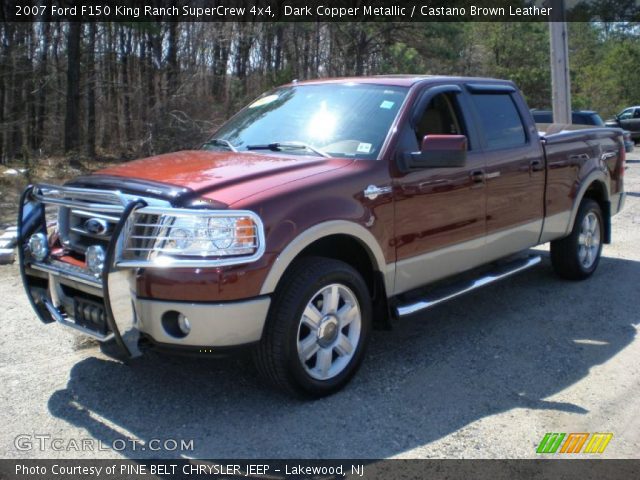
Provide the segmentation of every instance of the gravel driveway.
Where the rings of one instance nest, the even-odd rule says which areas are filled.
[[[150,353],[127,367],[103,356],[96,345],[55,325],[41,325],[35,318],[22,291],[17,265],[0,267],[0,382],[0,447],[4,457],[25,458],[131,457],[284,458],[349,458],[410,457],[519,458],[536,457],[535,449],[546,432],[612,432],[614,436],[603,456],[623,458],[640,457],[640,339],[640,154],[630,154],[625,182],[629,193],[625,210],[613,219],[613,245],[606,246],[596,275],[583,283],[564,282],[553,275],[544,247],[544,263],[513,278],[434,309],[414,319],[401,321],[392,332],[376,332],[362,370],[345,390],[329,398],[305,403],[287,399],[261,385],[249,360],[175,357]],[[174,441],[186,440],[187,449],[174,448]]]

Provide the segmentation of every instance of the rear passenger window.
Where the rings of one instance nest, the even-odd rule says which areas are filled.
[[[486,139],[488,149],[497,149],[521,146],[526,143],[526,136],[523,124],[515,104],[509,94],[473,94],[471,96],[477,112],[479,116],[480,123]]]

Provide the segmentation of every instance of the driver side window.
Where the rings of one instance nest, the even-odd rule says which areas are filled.
[[[458,105],[454,94],[448,93],[442,93],[435,96],[429,103],[417,123],[414,131],[418,144],[420,146],[425,135],[466,135],[460,118]]]
[[[619,119],[623,120],[632,118],[633,114],[633,109],[626,109],[628,110],[624,110],[619,116]]]

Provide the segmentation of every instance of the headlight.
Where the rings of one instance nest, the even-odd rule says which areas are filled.
[[[164,235],[159,235],[154,247],[154,252],[174,255],[206,257],[215,256],[245,255],[255,253],[257,246],[257,227],[252,219],[247,217],[228,217],[197,215],[175,217],[167,222],[167,226]]]
[[[116,252],[116,264],[120,266],[133,267],[213,267],[246,263],[255,261],[261,257],[265,250],[264,228],[260,219],[254,212],[242,210],[214,210],[171,208],[147,206],[133,212],[125,229],[125,236],[123,248]]]
[[[209,235],[216,248],[226,249],[232,246],[234,242],[234,236],[236,229],[236,220],[229,218],[215,218],[215,217],[208,220]]]

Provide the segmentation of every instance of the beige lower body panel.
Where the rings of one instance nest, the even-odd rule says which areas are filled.
[[[269,296],[265,296],[243,301],[211,304],[177,302],[137,299],[135,303],[140,332],[150,335],[156,342],[180,346],[194,346],[225,347],[245,344],[259,341],[261,337],[271,300]],[[183,338],[177,338],[169,334],[162,325],[162,317],[164,313],[170,311],[176,311],[182,313],[188,318],[191,325],[191,332]]]
[[[545,243],[565,236],[570,232],[571,226],[570,224],[571,220],[571,211],[568,211],[555,214],[545,218],[544,223],[543,231],[541,235],[540,243]]]
[[[537,245],[543,223],[542,219],[475,239],[397,262],[396,267],[396,278],[394,294],[399,294],[482,265]]]

